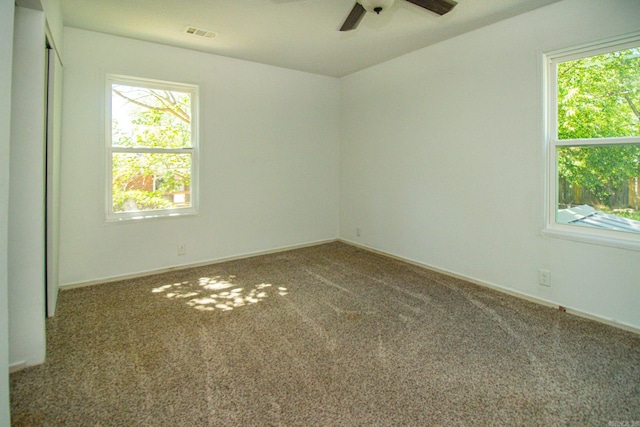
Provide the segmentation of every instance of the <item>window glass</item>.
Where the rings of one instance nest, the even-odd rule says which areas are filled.
[[[557,97],[558,139],[562,140],[588,138],[606,138],[632,136],[640,136],[640,47],[636,48],[621,50],[559,63],[557,65]]]
[[[114,212],[125,212],[174,208],[190,207],[191,159],[191,154],[163,153],[113,153],[113,185],[112,194]]]
[[[191,93],[183,92],[113,84],[112,89],[112,145],[124,147],[141,147],[176,148],[191,147]]]
[[[112,76],[109,80],[110,103],[109,162],[108,219],[133,219],[190,213],[195,213],[194,179],[196,148],[194,106],[198,89],[194,86]]]
[[[611,237],[618,232],[640,234],[640,40],[626,40],[608,47],[596,46],[591,49],[582,48],[573,52],[564,52],[549,60],[551,88],[549,146],[553,163],[549,168],[552,173],[551,200],[553,214],[550,219],[550,226],[579,226],[590,230],[590,234]]]

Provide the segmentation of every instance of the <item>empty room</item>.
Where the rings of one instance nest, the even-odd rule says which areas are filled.
[[[0,0],[0,426],[437,425],[591,425],[640,427],[640,2],[636,0],[141,0]]]

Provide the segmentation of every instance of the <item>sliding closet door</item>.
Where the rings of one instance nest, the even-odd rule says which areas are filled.
[[[46,252],[46,308],[47,316],[52,317],[55,313],[58,291],[59,241],[59,220],[60,180],[61,100],[62,66],[56,52],[47,40],[46,59],[46,112],[45,116],[46,122],[46,146],[45,150],[46,162],[45,204],[46,208],[45,216],[46,240],[45,244]]]

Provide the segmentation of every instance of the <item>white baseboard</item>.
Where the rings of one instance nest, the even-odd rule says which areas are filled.
[[[376,249],[359,243],[343,239],[338,239],[338,241],[357,247],[364,250],[414,265],[425,269],[443,274],[498,291],[502,293],[532,302],[537,304],[562,310],[567,313],[598,322],[640,335],[640,328],[611,319],[606,318],[574,308],[562,305],[556,302],[544,299],[492,283],[476,279],[472,277],[463,275],[444,269],[382,251]]]
[[[534,296],[502,286],[457,273],[383,251],[355,242],[344,239],[330,239],[328,240],[317,241],[242,254],[238,255],[165,268],[137,272],[131,274],[108,277],[94,280],[59,285],[60,290],[66,290],[147,276],[225,262],[257,256],[270,254],[319,245],[338,241],[358,248],[443,274],[485,287],[522,299],[545,306],[563,310],[570,314],[592,320],[640,335],[640,328],[567,306],[563,306],[559,303]]]
[[[27,366],[26,361],[18,361],[20,362],[16,362],[9,364],[9,373],[12,373],[20,371],[26,368]]]
[[[169,272],[215,264],[242,259],[258,256],[282,252],[334,242],[339,239],[329,239],[288,246],[279,247],[267,250],[253,252],[227,257],[209,260],[163,268],[141,271],[129,274],[113,276],[86,281],[63,284],[59,284],[59,290],[63,291],[83,287],[131,279]]]

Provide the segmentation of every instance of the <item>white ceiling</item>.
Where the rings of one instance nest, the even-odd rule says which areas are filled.
[[[458,5],[448,14],[439,16],[403,0],[397,0],[392,8],[379,15],[367,13],[357,29],[349,32],[337,31],[354,5],[355,0],[62,0],[63,18],[66,26],[180,47],[330,76],[340,77],[486,25],[559,1],[555,0],[458,0]],[[199,38],[182,33],[186,26],[194,26],[219,33],[215,39]]]

